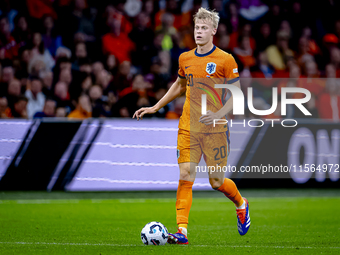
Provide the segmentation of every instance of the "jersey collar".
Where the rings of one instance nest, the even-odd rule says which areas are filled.
[[[215,44],[212,49],[208,52],[203,54],[201,54],[197,52],[197,48],[196,47],[195,54],[196,56],[200,57],[204,57],[210,55],[212,52],[213,54],[213,52],[216,48]]]

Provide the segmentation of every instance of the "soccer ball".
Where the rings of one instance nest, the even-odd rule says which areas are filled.
[[[141,238],[142,242],[146,245],[164,245],[167,243],[168,235],[168,231],[167,229],[162,223],[153,221],[154,222],[150,222],[145,225],[141,232]]]

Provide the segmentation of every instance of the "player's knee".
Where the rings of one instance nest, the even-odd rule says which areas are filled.
[[[195,178],[195,174],[191,171],[192,165],[188,163],[185,163],[180,165],[180,180],[184,180],[194,182]]]
[[[191,180],[190,171],[181,171],[180,174],[180,180],[192,181]]]
[[[217,189],[222,185],[224,180],[220,178],[210,178],[209,180],[210,184],[213,189]]]

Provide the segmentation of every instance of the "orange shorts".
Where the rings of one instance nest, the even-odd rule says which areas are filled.
[[[203,133],[191,132],[187,130],[179,129],[178,134],[177,151],[177,155],[178,163],[190,162],[199,163],[203,153],[203,156],[207,166],[217,166],[215,165],[223,166],[227,166],[227,158],[230,151],[229,132],[213,133]]]

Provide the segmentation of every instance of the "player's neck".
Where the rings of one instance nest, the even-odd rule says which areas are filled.
[[[214,46],[212,42],[208,42],[207,44],[203,45],[197,45],[197,53],[202,54],[209,53],[207,52],[211,51]]]

